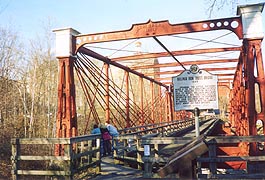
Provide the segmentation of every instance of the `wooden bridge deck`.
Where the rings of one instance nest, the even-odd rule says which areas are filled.
[[[143,179],[142,177],[143,171],[135,169],[121,165],[117,164],[114,164],[114,161],[112,157],[104,157],[103,159],[102,157],[101,170],[100,174],[93,178],[89,178],[89,179],[98,180],[112,180],[116,179],[123,180],[129,180]]]
[[[117,179],[121,180],[136,179],[147,179],[143,177],[143,171],[141,170],[136,169],[121,165],[115,164],[113,158],[109,157],[105,157],[103,159],[102,157],[101,170],[101,174],[91,179],[96,180],[108,180]],[[200,130],[201,132],[205,132],[211,125],[211,124],[217,120],[213,119],[209,121],[208,121],[200,126]],[[183,136],[188,137],[194,137],[195,135],[195,130],[193,129],[189,131]],[[169,146],[173,146],[176,144],[170,144],[172,145],[167,145]],[[171,154],[173,153],[172,151]]]

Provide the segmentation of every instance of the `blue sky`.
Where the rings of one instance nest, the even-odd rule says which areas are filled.
[[[50,32],[55,29],[70,27],[84,34],[129,29],[133,24],[146,22],[150,19],[153,21],[168,20],[173,24],[205,20],[209,18],[206,10],[208,7],[207,0],[0,0],[0,27],[4,27],[11,26],[13,30],[15,30],[26,45],[30,41],[28,40],[36,39],[37,36],[43,37],[44,28],[48,23],[49,18],[51,22],[51,27]],[[230,17],[236,16],[236,5],[227,4],[224,8],[219,11],[215,11],[211,19]],[[238,0],[238,4],[248,4],[264,2],[264,0]],[[165,39],[164,43],[169,49],[174,50],[167,42],[171,42]],[[263,23],[265,20],[265,12],[263,12]],[[185,47],[182,42],[182,49],[190,46]],[[265,24],[262,26],[265,28]]]
[[[145,22],[150,19],[154,21],[161,20],[168,20],[172,23],[190,22],[207,19],[208,17],[206,13],[207,3],[205,0],[186,0],[182,1],[176,0],[92,0],[21,0],[0,0],[0,16],[1,20],[0,25],[5,26],[11,25],[16,31],[26,39],[33,38],[38,34],[42,32],[44,24],[47,23],[47,18],[51,19],[53,29],[67,27],[71,27],[82,33],[92,33],[126,29],[130,28],[132,24]],[[219,18],[232,16],[236,15],[236,9],[233,10],[231,6],[230,6],[214,14],[213,18]],[[254,1],[241,1],[245,3],[262,2],[261,1]]]
[[[24,43],[26,48],[30,40],[35,40],[39,37],[44,37],[44,27],[47,27],[48,19],[51,21],[51,29],[47,31],[52,32],[51,30],[69,27],[73,28],[83,34],[122,30],[130,29],[133,23],[134,24],[147,22],[150,18],[153,21],[169,20],[170,23],[175,24],[186,22],[194,22],[209,19],[206,9],[208,8],[207,0],[0,0],[0,27],[6,27],[11,26],[13,31],[17,32],[19,37]],[[194,42],[175,37],[158,37],[170,51],[188,49],[194,46]],[[229,2],[224,8],[219,11],[215,11],[210,19],[216,19],[236,16],[237,5],[232,6]],[[105,54],[101,53],[95,46],[91,49],[101,54],[112,58],[123,55],[124,51],[120,51],[120,48],[125,46],[120,44],[113,44],[107,47],[115,48],[114,53],[103,50]],[[146,52],[151,52],[155,50],[162,53],[165,49],[152,41],[142,41],[141,51]],[[194,37],[206,40],[213,39],[221,35],[218,30],[215,34],[205,33],[199,33]],[[239,5],[258,3],[264,2],[265,0],[238,0]],[[193,60],[190,58],[203,59],[207,57],[199,56],[182,56],[177,58],[182,61]],[[237,58],[239,54],[223,54],[215,56],[219,58]],[[233,41],[231,37],[226,36],[222,42],[228,42],[232,44],[239,40]],[[166,57],[158,61],[170,62],[175,61],[171,57]],[[218,44],[208,43],[197,48],[206,48],[207,45],[212,47]],[[263,32],[265,29],[265,9],[263,12]],[[265,53],[265,41],[263,41],[263,56]],[[135,50],[135,44],[131,44],[131,48]],[[195,42],[200,45],[203,42]],[[227,63],[222,66],[226,67]],[[228,32],[220,32],[224,34]]]

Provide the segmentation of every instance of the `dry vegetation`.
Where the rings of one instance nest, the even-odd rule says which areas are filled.
[[[57,62],[51,50],[49,43],[39,40],[30,42],[29,51],[25,48],[16,35],[17,33],[10,29],[0,28],[0,112],[0,179],[10,179],[11,173],[11,163],[10,159],[11,155],[11,138],[20,137],[52,137],[52,132],[53,122],[55,117],[57,96]],[[50,117],[46,117],[49,113]]]
[[[57,95],[58,63],[52,50],[52,46],[54,35],[49,27],[46,30],[43,34],[44,36],[30,42],[27,47],[21,43],[19,38],[13,30],[0,27],[0,111],[0,179],[10,179],[11,173],[11,163],[10,159],[11,155],[11,138],[50,137],[55,137],[55,126],[57,107]],[[78,119],[80,123],[85,121],[85,110],[87,104],[77,106],[79,118]],[[25,149],[30,153],[32,153],[29,149]],[[83,133],[83,129],[78,130]],[[80,128],[85,128],[81,125]]]

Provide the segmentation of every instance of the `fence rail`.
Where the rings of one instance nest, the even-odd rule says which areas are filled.
[[[86,136],[81,136],[69,138],[16,138],[11,140],[12,148],[12,154],[11,158],[12,164],[12,175],[13,179],[17,179],[21,176],[65,176],[65,178],[72,179],[81,172],[91,167],[95,169],[95,175],[99,172],[101,167],[100,165],[101,159],[100,148],[100,143],[101,135],[88,135]],[[141,138],[146,137],[153,137],[159,135],[159,134],[163,136],[173,132],[178,131],[191,126],[195,123],[193,119],[186,119],[188,120],[177,121],[166,123],[161,123],[150,125],[124,129],[123,131],[120,131],[121,135],[117,140],[114,139],[113,143],[118,142],[121,143],[115,145],[114,157],[124,162],[128,161],[137,162],[139,167],[143,164],[142,158],[143,149],[139,143]],[[130,146],[132,139],[137,145],[137,157],[129,156],[125,153],[131,151],[134,145]],[[58,156],[54,155],[54,147],[60,144],[63,148],[63,156]],[[96,141],[96,147],[92,147],[92,141]],[[34,167],[34,164],[38,164],[38,167]],[[46,150],[43,150],[43,148],[46,146]],[[116,152],[122,152],[122,155]],[[35,154],[31,152],[37,152]]]
[[[68,179],[73,179],[75,175],[80,175],[82,171],[90,167],[94,167],[96,173],[100,171],[100,135],[90,135],[88,136],[82,136],[70,138],[31,138],[13,139],[11,140],[12,148],[12,154],[11,158],[12,166],[12,175],[13,179],[19,179],[19,176],[23,175],[26,176],[64,176]],[[63,155],[59,156],[51,155],[54,154],[53,148],[60,143],[64,149]],[[92,141],[96,141],[96,146],[92,148]],[[41,167],[34,167],[33,164],[40,164],[41,162]],[[43,146],[47,146],[48,151],[43,151]],[[32,152],[36,152],[37,150],[37,155],[32,154]],[[38,146],[42,146],[41,150],[38,149]],[[32,169],[27,169],[26,164]],[[38,155],[43,154],[45,155]]]
[[[101,136],[99,135],[91,135],[68,138],[32,138],[12,139],[12,154],[11,158],[12,164],[12,173],[13,179],[17,179],[21,176],[64,176],[65,179],[82,179],[83,170],[93,169],[95,174],[99,173],[101,169],[100,162],[101,164],[100,143]],[[170,135],[181,131],[191,127],[194,123],[193,118],[186,121],[179,121],[167,123],[163,123],[152,126],[129,128],[125,129],[121,135],[113,139],[114,158],[116,163],[134,164],[134,168],[142,169],[144,177],[150,178],[159,175],[152,169],[159,164],[159,167],[155,167],[156,171],[168,162],[170,158],[169,154],[165,152],[165,147],[171,145],[175,146],[172,152],[175,152],[196,139],[194,136],[174,137],[168,137],[165,135]],[[205,142],[208,147],[208,153],[196,158],[197,163],[208,163],[209,173],[204,175],[200,169],[197,176],[204,178],[249,178],[247,177],[256,178],[265,177],[265,174],[258,172],[254,174],[239,174],[235,175],[221,174],[217,174],[217,164],[232,161],[259,162],[265,164],[265,156],[242,156],[238,155],[232,156],[227,156],[218,154],[219,145],[225,146],[227,144],[238,144],[243,142],[252,143],[258,143],[262,145],[264,150],[264,135],[258,136],[208,136],[209,130],[213,128],[215,123],[206,123],[205,130],[201,131],[205,137]],[[64,150],[61,156],[54,156],[54,148],[57,144],[61,144]],[[27,169],[24,163],[44,162],[43,169],[30,165]],[[148,146],[150,151],[146,155],[145,146]],[[92,141],[96,141],[96,146],[92,148]],[[49,151],[44,151],[46,145]],[[41,146],[39,152],[37,146]],[[31,152],[37,152],[35,154]]]
[[[217,151],[219,145],[224,146],[230,144],[237,144],[242,142],[255,143],[264,143],[264,135],[258,136],[206,136],[205,142],[208,147],[208,153],[206,153],[202,156],[196,158],[196,163],[206,163],[209,170],[206,174],[201,169],[197,169],[198,173],[193,176],[207,179],[216,178],[232,178],[236,179],[241,178],[257,178],[257,179],[265,177],[264,169],[265,159],[265,155],[255,156],[250,156],[252,155],[244,156],[237,155],[233,156],[227,156],[218,154]],[[150,155],[146,156],[142,156],[142,160],[145,168],[143,174],[144,177],[149,178],[155,177],[159,177],[158,173],[152,170],[155,164],[165,164],[165,165],[169,162],[170,156],[164,156],[161,150],[164,146],[172,144],[179,145],[184,147],[196,139],[195,137],[151,137],[149,138],[145,138],[140,141],[141,146],[147,145],[150,146]],[[259,168],[263,168],[264,170],[255,172],[248,172],[246,169],[237,173],[225,174],[218,173],[217,167],[218,163],[230,162],[233,161],[244,161],[248,163],[255,162],[260,163]],[[193,167],[194,170],[199,167]],[[176,175],[175,178],[180,176]],[[179,152],[177,150],[173,152]],[[255,165],[254,168],[258,168]]]
[[[194,118],[188,118],[190,119],[172,121],[170,122],[165,122],[153,124],[142,126],[132,127],[119,130],[119,133],[122,135],[138,135],[156,133],[161,133],[162,136],[170,135],[170,133],[175,132],[180,130],[191,126],[194,125]]]
[[[152,139],[156,139],[165,140],[176,133],[179,133],[194,126],[194,119],[188,119],[184,120],[179,120],[165,123],[159,123],[151,125],[134,127],[132,128],[127,128],[119,132],[121,135],[113,140],[113,146],[114,152],[113,156],[115,160],[115,163],[133,164],[134,168],[144,169],[144,160],[143,162],[144,150],[143,139],[147,139],[152,141]],[[157,151],[159,143],[155,142],[153,145]],[[155,156],[158,157],[158,155]]]

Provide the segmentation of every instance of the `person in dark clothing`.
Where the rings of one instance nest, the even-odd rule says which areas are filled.
[[[111,155],[111,136],[107,128],[103,126],[100,128],[103,141],[103,150],[104,148],[103,156],[110,155]]]

